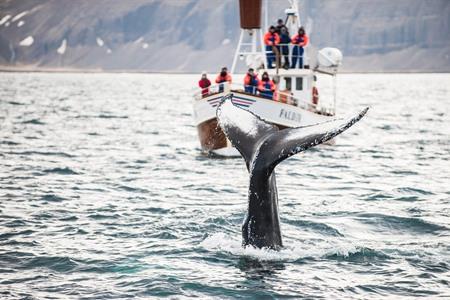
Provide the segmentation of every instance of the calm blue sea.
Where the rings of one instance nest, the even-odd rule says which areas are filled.
[[[368,116],[336,139],[336,145],[316,148],[287,160],[276,168],[281,222],[285,248],[280,252],[241,248],[240,226],[246,211],[248,176],[242,159],[213,159],[201,154],[193,119],[192,96],[198,75],[0,73],[0,299],[95,299],[162,298],[180,299],[195,297],[229,299],[293,298],[364,299],[430,297],[450,298],[450,74],[349,74],[338,77],[338,113],[343,115],[371,106]],[[331,92],[324,84],[319,90],[323,102]]]

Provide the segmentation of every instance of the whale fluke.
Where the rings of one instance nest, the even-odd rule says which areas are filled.
[[[340,119],[307,126],[279,130],[276,126],[265,121],[256,115],[233,104],[231,100],[234,95],[230,94],[223,99],[216,112],[219,124],[234,147],[242,154],[250,174],[249,203],[247,215],[242,228],[244,246],[251,245],[259,248],[266,247],[277,249],[282,246],[281,233],[279,226],[278,203],[274,169],[280,162],[293,155],[325,142],[340,134],[360,120],[366,114],[368,107],[355,116],[345,120]]]
[[[274,125],[267,122],[251,112],[236,106],[230,101],[234,95],[225,96],[216,113],[221,127],[232,144],[241,154],[245,160],[248,166],[254,165],[257,157],[261,156],[260,160],[266,162],[260,167],[274,167],[283,160],[293,155],[325,142],[331,139],[346,130],[362,118],[368,110],[368,107],[355,116],[346,120],[338,119],[317,124],[280,130]]]

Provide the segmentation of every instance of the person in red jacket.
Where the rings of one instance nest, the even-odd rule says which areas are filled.
[[[268,99],[273,99],[274,94],[275,90],[275,85],[273,81],[272,80],[271,81],[267,72],[264,72],[260,81],[258,85],[258,88],[260,95],[261,96]]]
[[[252,68],[250,68],[244,78],[244,83],[245,91],[246,93],[255,94],[258,87],[259,81],[257,74],[254,73],[254,69]]]
[[[266,46],[267,66],[268,69],[273,68],[272,64],[275,60],[276,59],[275,54],[273,51],[273,47],[277,47],[277,46],[280,42],[280,38],[278,34],[276,33],[276,29],[274,26],[270,26],[269,30],[264,36],[264,42]]]
[[[218,85],[219,83],[219,92],[223,92],[224,90],[224,82],[228,82],[230,84],[232,83],[232,79],[228,72],[227,68],[225,67],[223,67],[220,72],[215,81]]]
[[[308,36],[305,33],[304,27],[300,27],[297,34],[292,38],[291,42],[295,45],[293,49],[292,58],[292,63],[291,68],[296,68],[297,62],[298,60],[299,64],[299,68],[303,68],[303,63],[304,47],[308,44],[309,40]]]
[[[201,89],[202,97],[206,97],[209,93],[209,87],[211,86],[211,82],[210,81],[207,77],[207,75],[205,71],[203,72],[202,73],[201,78],[198,84]]]

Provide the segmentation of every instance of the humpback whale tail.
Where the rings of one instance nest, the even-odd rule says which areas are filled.
[[[250,176],[248,211],[242,227],[243,246],[251,245],[258,248],[268,248],[277,249],[282,247],[281,232],[279,224],[278,207],[278,201],[274,169],[278,163],[293,155],[330,140],[350,127],[362,118],[369,108],[367,108],[348,120],[336,120],[308,126],[280,130],[275,125],[268,123],[252,113],[234,105],[231,100],[234,95],[230,94],[223,99],[216,112],[219,124],[232,144],[242,155],[246,163]]]
[[[253,113],[238,107],[228,100],[234,96],[231,94],[224,98],[218,108],[216,113],[221,127],[232,144],[242,155],[246,163],[249,172],[264,169],[271,173],[277,164],[289,157],[293,155],[325,142],[333,138],[349,128],[363,117],[368,110],[368,107],[355,116],[346,120],[338,119],[313,125],[291,128],[280,130],[275,125],[268,123]]]

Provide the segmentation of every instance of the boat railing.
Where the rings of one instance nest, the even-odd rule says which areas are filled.
[[[196,100],[200,100],[215,94],[219,94],[226,91],[230,91],[230,83],[224,82],[226,83],[215,84],[210,86],[206,88],[201,88],[199,92],[198,89],[194,94],[195,101]],[[232,85],[236,85],[238,84],[234,84]]]
[[[268,68],[276,68],[277,62],[279,68],[291,69],[295,68],[304,69],[310,69],[309,58],[310,57],[306,54],[306,50],[303,46],[302,51],[299,46],[294,44],[288,43],[289,44],[283,43],[285,44],[279,44],[276,46],[271,47],[267,47],[265,52]],[[273,63],[269,66],[269,59]]]
[[[262,90],[255,86],[247,86],[243,84],[235,83],[230,83],[227,82],[223,83],[212,85],[207,88],[202,89],[194,94],[194,99],[199,100],[216,94],[218,95],[224,92],[231,92],[235,91],[246,94],[261,97],[266,99],[275,101],[295,106],[312,111],[322,111],[323,109],[316,104],[307,101],[301,100],[293,96],[293,93],[288,91],[280,91],[276,89],[274,91],[263,89]]]

